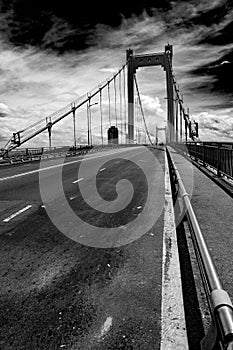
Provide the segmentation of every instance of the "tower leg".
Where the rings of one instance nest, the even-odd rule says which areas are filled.
[[[129,49],[126,53],[126,58],[128,62],[127,80],[128,96],[128,143],[133,143],[134,141],[134,74],[135,72],[133,58],[133,50]]]
[[[174,97],[173,88],[172,77],[169,65],[166,70],[166,75],[167,95],[167,108],[168,132],[168,142],[173,142],[174,140]]]

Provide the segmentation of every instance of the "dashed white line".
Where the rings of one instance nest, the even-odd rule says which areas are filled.
[[[73,180],[73,184],[75,184],[83,180],[84,180],[84,178],[80,178],[78,179],[74,181]]]
[[[110,329],[112,325],[112,321],[113,321],[112,317],[107,317],[107,318],[103,325],[101,329],[100,337],[104,337],[105,335]]]
[[[15,213],[14,213],[8,217],[3,220],[3,222],[8,222],[15,217],[24,212],[32,207],[32,205],[27,205],[27,206],[23,208]]]

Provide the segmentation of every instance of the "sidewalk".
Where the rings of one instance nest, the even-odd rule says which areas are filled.
[[[233,298],[233,200],[229,195],[189,161],[172,148],[168,147],[169,151],[174,162],[177,167],[186,189],[190,196],[191,202],[204,237],[211,254],[224,289],[229,293],[232,300]]]

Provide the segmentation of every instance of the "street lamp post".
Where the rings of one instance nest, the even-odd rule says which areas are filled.
[[[46,116],[46,123],[48,131],[49,137],[49,149],[51,149],[52,144],[51,144],[52,128],[52,124],[53,126],[51,119],[51,117],[49,117],[49,121],[47,117]]]
[[[74,139],[74,145],[76,151],[76,132],[75,117],[75,105],[72,106],[73,118],[73,125]]]

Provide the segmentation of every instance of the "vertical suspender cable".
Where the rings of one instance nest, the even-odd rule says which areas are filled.
[[[178,98],[176,98],[175,103],[176,103],[175,107],[176,107],[175,124],[175,141],[178,142],[178,114],[179,102]]]
[[[180,142],[182,142],[182,107],[180,104]]]
[[[120,70],[119,77],[119,88],[120,104],[120,130],[121,128],[120,132],[120,136],[121,142],[122,144],[122,98],[121,83],[121,72]]]
[[[136,125],[136,144],[138,144],[138,140],[139,128],[139,111],[138,98],[136,101],[136,119],[135,117],[136,121],[135,119],[136,123],[135,123]]]
[[[99,91],[100,93],[99,92],[100,100],[100,109],[101,125],[101,143],[103,147],[103,118],[102,103],[102,90],[100,87]]]
[[[91,111],[91,98],[89,98],[89,107],[88,105],[89,113],[89,125],[90,139],[90,143],[92,146],[92,122],[91,118],[92,120]]]
[[[87,142],[89,147],[90,143],[90,137],[89,122],[89,110],[88,103],[90,103],[88,100],[87,107]]]
[[[109,127],[111,127],[111,106],[110,105],[111,101],[109,100],[111,100],[110,95],[110,85],[108,80],[108,95],[109,109]]]
[[[134,105],[135,117],[135,123],[134,121],[135,125],[135,140],[137,140],[137,100],[135,97],[134,101]],[[133,141],[134,143],[134,140]]]
[[[125,140],[125,144],[126,142],[126,113],[127,109],[126,94],[126,82],[125,73],[126,71],[124,66],[123,77],[123,84],[124,96],[123,94],[124,98],[124,128]]]
[[[117,101],[116,86],[116,74],[114,77],[114,95],[115,109],[115,115],[116,127],[118,126],[117,113]]]

